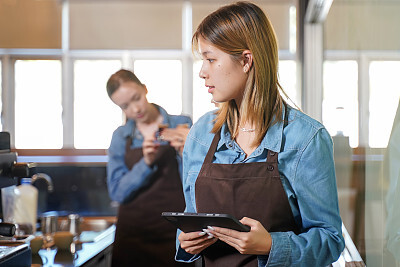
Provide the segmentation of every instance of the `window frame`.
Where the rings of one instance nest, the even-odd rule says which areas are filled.
[[[369,104],[370,98],[369,91],[370,93],[369,82],[369,66],[372,61],[400,61],[400,51],[372,51],[328,50],[324,50],[324,60],[330,61],[353,60],[357,62],[358,66],[358,97],[359,107],[358,105],[359,117],[358,123],[359,129],[359,138],[358,147],[370,148],[369,143]]]

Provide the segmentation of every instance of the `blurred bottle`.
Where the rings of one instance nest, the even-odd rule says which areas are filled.
[[[17,225],[18,223],[18,228],[21,234],[33,234],[36,232],[37,212],[38,195],[38,191],[31,183],[31,178],[22,178],[21,183],[17,188],[19,192],[19,196],[15,204],[14,220]]]
[[[19,197],[20,193],[16,185],[11,185],[13,186],[6,187],[1,189],[2,204],[3,218],[3,222],[11,223],[15,223],[15,218],[14,214],[15,210],[16,202]]]

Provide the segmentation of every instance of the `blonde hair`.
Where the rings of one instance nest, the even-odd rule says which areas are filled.
[[[236,3],[224,6],[209,15],[201,22],[193,36],[192,41],[193,49],[198,52],[198,42],[200,38],[212,43],[215,47],[232,56],[233,60],[240,61],[243,51],[248,50],[252,51],[253,63],[250,69],[244,92],[243,99],[239,108],[234,100],[221,104],[218,110],[212,132],[216,133],[221,129],[222,125],[226,122],[233,139],[237,136],[239,127],[242,122],[247,121],[256,126],[255,132],[256,136],[253,145],[259,145],[264,137],[269,127],[278,122],[282,121],[282,109],[284,101],[279,92],[280,89],[286,95],[283,91],[278,81],[278,48],[276,36],[273,28],[269,20],[261,9],[255,4],[248,2],[236,2]]]

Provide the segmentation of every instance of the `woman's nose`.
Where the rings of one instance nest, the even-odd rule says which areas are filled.
[[[204,69],[204,66],[202,66],[199,72],[199,76],[200,78],[205,79],[206,77],[206,73]]]
[[[133,104],[131,104],[130,103],[129,108],[130,113],[137,113],[139,109],[137,105]]]

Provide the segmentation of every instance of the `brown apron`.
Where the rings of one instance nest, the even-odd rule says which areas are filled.
[[[113,247],[112,266],[118,267],[143,266],[182,266],[182,263],[178,263],[174,260],[176,249],[175,245],[176,233],[176,228],[170,223],[160,216],[163,211],[184,211],[185,204],[176,155],[175,149],[168,145],[161,145],[159,149],[156,162],[158,166],[158,169],[147,186],[141,190],[133,199],[119,207],[115,238]],[[125,163],[129,169],[143,157],[142,148],[131,149],[132,139],[128,138],[126,145]]]
[[[298,233],[298,228],[295,223],[288,199],[283,187],[278,170],[278,153],[271,151],[267,151],[267,162],[261,162],[244,163],[232,164],[220,164],[212,163],[214,153],[216,150],[220,136],[219,131],[214,138],[205,159],[195,185],[195,191],[197,211],[203,213],[224,213],[231,214],[240,219],[245,216],[259,221],[269,232],[286,231],[293,231]],[[218,241],[202,252],[203,260],[203,264],[208,267],[213,266],[223,267],[244,266],[258,266],[257,255],[242,255],[234,248],[221,241]]]

